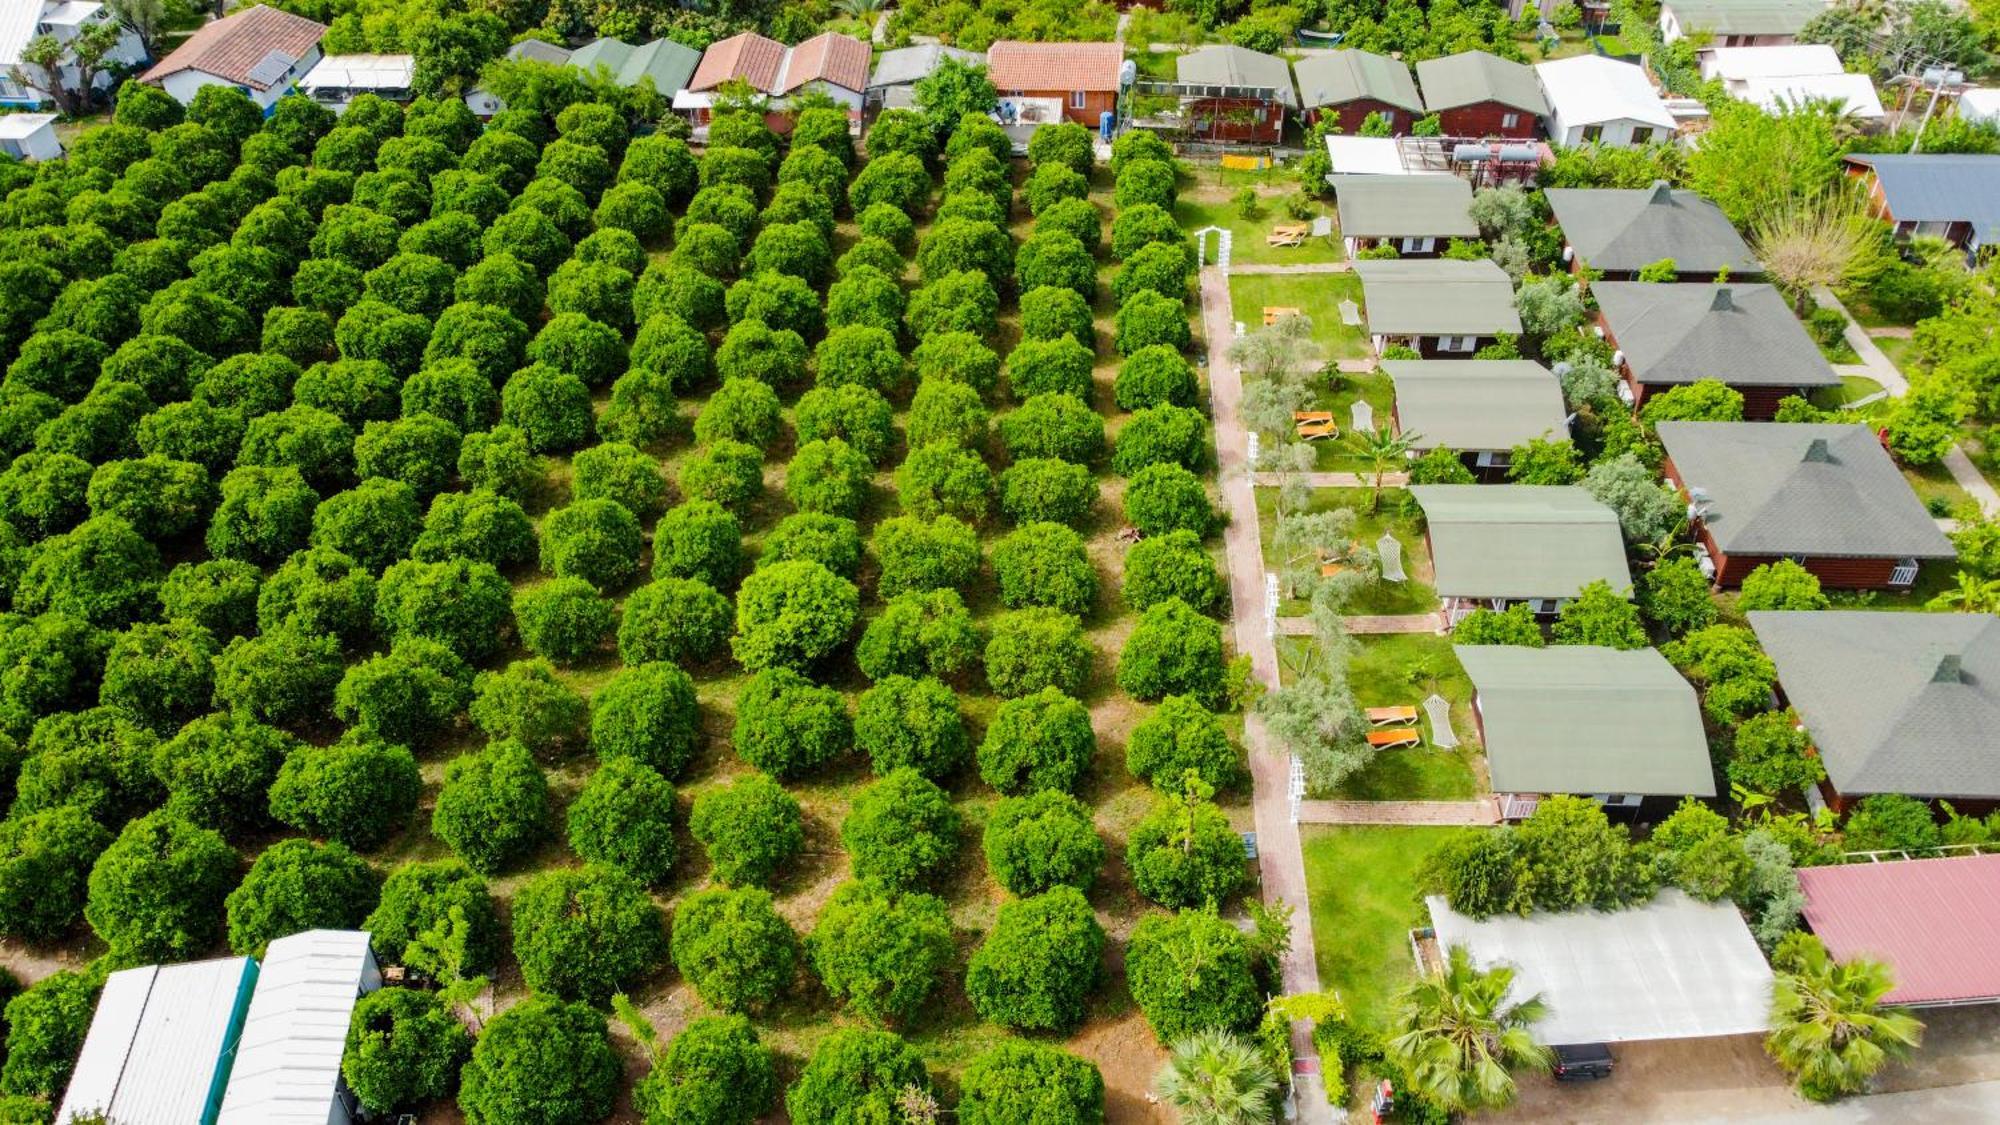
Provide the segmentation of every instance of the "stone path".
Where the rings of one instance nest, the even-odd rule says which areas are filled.
[[[1295,475],[1303,476],[1312,488],[1373,488],[1372,476],[1357,473],[1335,472],[1313,472]],[[1383,476],[1382,485],[1385,490],[1405,487],[1408,483],[1408,475],[1403,473],[1388,473]],[[1278,487],[1282,478],[1278,473],[1254,473],[1256,486]]]
[[[1247,433],[1241,417],[1242,380],[1226,353],[1235,334],[1227,279],[1219,267],[1204,267],[1200,273],[1200,294],[1221,491],[1229,519],[1224,538],[1236,652],[1250,656],[1254,677],[1269,689],[1279,685],[1275,643],[1266,628],[1264,570],[1252,476],[1248,467]],[[1293,907],[1293,937],[1281,966],[1282,988],[1288,994],[1320,991],[1302,851],[1289,806],[1290,756],[1272,748],[1258,716],[1246,714],[1243,735],[1253,779],[1253,818],[1258,837],[1259,868],[1265,899],[1285,901]],[[1294,1111],[1287,1119],[1310,1125],[1330,1125],[1335,1120],[1323,1088],[1308,1024],[1300,1021],[1291,1028],[1294,1057],[1307,1065],[1294,1074]]]
[[[1441,613],[1434,613],[1402,615],[1347,616],[1343,618],[1344,627],[1352,635],[1424,634],[1443,633],[1444,622]],[[1311,618],[1304,616],[1282,616],[1277,619],[1280,634],[1287,636],[1313,636]]]
[[[1400,825],[1483,826],[1501,823],[1498,798],[1490,796],[1471,801],[1386,801],[1308,800],[1300,804],[1299,818],[1301,823],[1336,825]]]
[[[879,45],[886,44],[888,39],[887,30],[892,13],[884,9],[878,16],[873,26],[871,36],[874,43]]]
[[[1232,263],[1230,271],[1232,275],[1328,274],[1348,272],[1352,270],[1352,262],[1343,260],[1336,262],[1264,263]]]

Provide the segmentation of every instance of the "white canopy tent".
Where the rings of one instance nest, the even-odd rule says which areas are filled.
[[[1504,962],[1516,968],[1513,999],[1540,993],[1550,1013],[1532,1029],[1541,1043],[1574,1044],[1691,1038],[1757,1033],[1768,1030],[1773,974],[1741,916],[1729,902],[1706,904],[1670,888],[1645,905],[1611,913],[1583,911],[1472,919],[1452,911],[1440,896],[1427,898],[1439,947],[1464,945],[1481,968]]]

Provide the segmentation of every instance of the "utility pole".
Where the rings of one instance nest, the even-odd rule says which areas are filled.
[[[1914,153],[1919,151],[1923,134],[1931,117],[1943,88],[1948,84],[1954,86],[1962,84],[1964,80],[1964,73],[1941,66],[1934,66],[1923,69],[1920,80],[1931,88],[1931,94],[1909,152]]]

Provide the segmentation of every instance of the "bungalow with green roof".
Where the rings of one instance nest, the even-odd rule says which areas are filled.
[[[1381,113],[1389,122],[1391,135],[1407,135],[1416,118],[1425,114],[1424,105],[1407,65],[1398,60],[1361,50],[1339,50],[1301,58],[1294,67],[1299,92],[1309,123],[1331,116],[1346,134],[1358,134],[1369,115]]]
[[[1614,351],[1614,363],[1623,380],[1620,395],[1641,408],[1654,393],[1703,380],[1718,380],[1743,394],[1745,419],[1769,420],[1785,397],[1807,396],[1817,388],[1839,386],[1840,379],[1794,315],[1787,299],[1769,284],[1731,284],[1600,282],[1591,286],[1598,305],[1598,324]]]
[[[1474,687],[1473,712],[1485,748],[1492,790],[1500,796],[1503,819],[1529,816],[1542,796],[1560,794],[1588,796],[1610,810],[1627,810],[1643,820],[1668,814],[1685,796],[1714,797],[1715,778],[1695,690],[1657,650],[1558,645],[1544,648],[1496,645],[1459,645],[1453,649]]]
[[[1551,617],[1592,582],[1603,581],[1619,592],[1633,587],[1617,514],[1581,487],[1517,485],[1417,485],[1409,489],[1425,514],[1427,544],[1434,562],[1434,586],[1443,603],[1448,624],[1454,625],[1477,609],[1503,610],[1515,603],[1526,603],[1538,616]]]
[[[1736,587],[1755,567],[1784,558],[1799,562],[1830,589],[1906,590],[1916,579],[1921,561],[1954,559],[1955,549],[1929,515],[1870,427],[1858,424],[1795,424],[1719,422],[1662,422],[1655,428],[1666,454],[1663,470],[1668,480],[1687,497],[1694,532],[1717,587]]]
[[[1353,265],[1362,282],[1367,324],[1376,354],[1398,345],[1413,348],[1424,358],[1468,358],[1503,335],[1522,331],[1511,281],[1496,263],[1484,258],[1471,261],[1439,258],[1407,260],[1363,260]]]
[[[1393,418],[1399,430],[1411,441],[1413,454],[1441,448],[1455,452],[1466,465],[1487,480],[1503,477],[1515,447],[1537,438],[1565,438],[1569,435],[1567,412],[1558,379],[1545,367],[1530,360],[1480,360],[1458,361],[1387,360],[1380,365],[1394,382]]]
[[[1457,176],[1337,174],[1326,177],[1336,194],[1341,232],[1349,258],[1378,245],[1393,244],[1401,258],[1434,257],[1442,253],[1452,238],[1477,239],[1481,232],[1469,213],[1472,197],[1471,184]]]
[[[1551,188],[1544,191],[1555,222],[1564,235],[1564,258],[1574,273],[1589,268],[1599,280],[1634,281],[1645,267],[1671,260],[1679,281],[1714,281],[1723,276],[1746,279],[1763,271],[1743,238],[1715,204],[1695,192],[1675,189],[1661,180],[1647,189]]]
[[[1665,44],[1706,32],[1712,35],[1708,47],[1776,46],[1792,44],[1810,19],[1829,10],[1825,0],[1663,0],[1659,13],[1659,24]]]
[[[1541,118],[1548,113],[1548,104],[1532,67],[1477,49],[1417,62],[1415,70],[1426,109],[1439,117],[1443,135],[1462,138],[1534,138]]]
[[[700,52],[670,39],[659,39],[637,46],[609,37],[602,37],[582,46],[570,54],[567,64],[587,73],[602,71],[618,86],[632,89],[649,78],[658,94],[670,100],[686,86],[701,58]]]
[[[1234,45],[1209,45],[1177,58],[1175,90],[1180,100],[1178,115],[1192,139],[1209,142],[1275,145],[1281,140],[1287,113],[1299,110],[1299,100],[1289,63],[1283,58]]]
[[[1777,669],[1779,695],[1797,714],[1828,774],[1813,796],[1844,812],[1855,800],[1872,794],[1898,793],[1929,800],[1948,799],[1959,812],[1979,816],[2000,808],[2000,699],[2000,618],[1990,614],[1933,613],[1911,614],[1868,611],[1758,612],[1748,614],[1750,626]]]

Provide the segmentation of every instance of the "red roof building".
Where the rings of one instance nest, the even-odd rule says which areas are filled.
[[[788,95],[816,81],[859,94],[866,86],[871,51],[867,44],[852,37],[827,32],[789,48],[776,40],[747,32],[714,43],[705,51],[686,89],[694,92],[710,91],[732,80],[742,80],[760,92],[773,96]]]
[[[143,74],[142,81],[158,83],[181,72],[196,71],[230,83],[259,90],[270,89],[287,76],[287,66],[314,54],[328,28],[307,18],[260,4],[206,24],[189,36],[181,45]]]
[[[1887,964],[1896,983],[1885,1002],[1915,1006],[1939,1006],[2000,1001],[2000,953],[1993,942],[2000,931],[2000,854],[1802,868],[1797,872],[1805,898],[1804,920],[1837,960],[1867,956]]]
[[[1060,100],[1066,119],[1096,128],[1102,113],[1115,110],[1124,52],[1119,43],[1040,43],[1001,41],[992,44],[987,55],[988,77],[1003,99],[1021,97]]]

